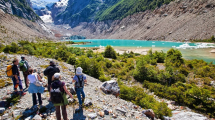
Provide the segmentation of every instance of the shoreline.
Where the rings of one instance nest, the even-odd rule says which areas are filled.
[[[186,41],[178,40],[173,41],[175,40],[171,41],[159,40],[138,40],[132,39],[132,41],[154,41],[167,42],[174,42],[179,43],[177,42],[184,43],[204,43],[211,44],[215,44],[215,43],[207,42],[198,42],[188,41],[190,40]],[[73,40],[76,41],[89,40],[131,40],[129,39],[76,39],[78,40]],[[72,40],[59,40],[62,41],[74,41]]]

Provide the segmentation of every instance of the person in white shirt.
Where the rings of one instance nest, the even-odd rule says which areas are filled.
[[[40,77],[37,73],[33,73],[33,69],[31,67],[29,70],[29,76],[28,74],[27,78],[30,83],[30,87],[29,85],[28,92],[31,93],[32,93],[33,104],[33,106],[38,104],[37,103],[36,95],[37,93],[39,104],[40,105],[42,105],[41,93],[43,93],[45,88],[43,86],[39,86],[35,85],[35,83],[38,79],[41,83],[42,81]]]

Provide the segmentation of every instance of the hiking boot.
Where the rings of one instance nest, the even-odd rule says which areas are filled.
[[[84,104],[85,98],[82,98],[82,104]]]
[[[27,94],[24,92],[20,94],[22,95],[20,96],[23,96]]]
[[[84,107],[81,105],[79,105],[79,109],[82,109]]]

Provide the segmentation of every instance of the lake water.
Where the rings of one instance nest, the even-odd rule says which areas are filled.
[[[123,40],[105,39],[93,39],[88,40],[73,40],[71,41],[78,42],[91,42],[83,45],[72,45],[75,47],[105,47],[108,45],[110,45],[114,47],[115,48],[124,48],[124,49],[128,48],[132,48],[141,49],[146,48],[150,49],[150,48],[158,50],[162,50],[165,52],[166,52],[174,46],[178,47],[180,45],[185,44],[182,42],[176,42],[158,41],[152,41],[134,40]],[[183,56],[183,58],[188,59],[202,59],[206,61],[207,62],[213,62],[214,65],[215,63],[215,53],[211,53],[209,52],[213,49],[212,48],[208,48],[206,49],[179,49],[181,52]],[[191,46],[195,46],[195,44],[193,43],[187,43]]]

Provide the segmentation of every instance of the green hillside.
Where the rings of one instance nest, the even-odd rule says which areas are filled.
[[[174,0],[116,0],[119,1],[115,3],[110,6],[110,3],[114,3],[107,1],[103,6],[107,8],[106,9],[102,9],[97,15],[96,19],[100,21],[109,20],[113,20],[125,18],[126,16],[131,15],[135,13],[147,10],[156,9],[154,8],[159,7],[163,4],[167,4]]]
[[[68,5],[66,9],[66,10],[59,14],[54,19],[55,24],[69,24],[73,27],[77,25],[81,22],[103,21],[108,20],[113,20],[122,19],[128,16],[138,12],[144,11],[150,9],[148,10],[154,9],[161,6],[163,4],[167,4],[174,0],[107,0],[103,1],[99,0],[72,0],[74,1],[69,1]]]

